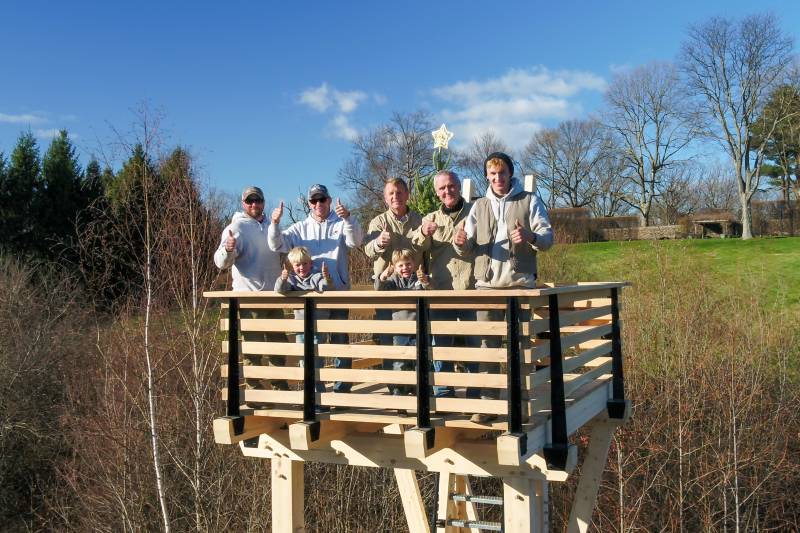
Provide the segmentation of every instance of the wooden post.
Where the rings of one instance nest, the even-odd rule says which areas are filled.
[[[549,529],[549,522],[547,514],[548,481],[514,477],[503,479],[504,520],[503,527],[504,533],[546,533]]]
[[[394,471],[398,486],[410,533],[430,533],[430,528],[423,500],[420,493],[415,471],[410,469],[404,469],[396,468]]]
[[[470,178],[464,178],[462,186],[462,197],[468,202],[472,201],[475,192],[474,189],[474,184]]]
[[[535,176],[531,174],[524,175],[524,190],[528,192],[535,192],[536,188],[536,183]]]
[[[568,533],[585,533],[590,526],[597,495],[605,466],[613,434],[620,421],[606,420],[595,422],[592,427],[589,445],[581,471],[581,475],[568,524]]]
[[[304,514],[304,492],[303,463],[299,461],[293,461],[285,457],[274,457],[271,461],[272,513],[272,532],[277,533],[305,533]]]

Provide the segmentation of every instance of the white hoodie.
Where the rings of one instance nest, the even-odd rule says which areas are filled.
[[[512,178],[509,192],[502,197],[497,197],[492,191],[491,187],[487,188],[486,197],[490,201],[491,210],[496,222],[496,237],[490,253],[490,270],[492,274],[491,279],[487,281],[476,280],[475,288],[509,288],[513,287],[536,288],[536,275],[515,272],[510,258],[509,247],[510,243],[507,237],[510,233],[506,223],[506,217],[507,203],[510,198],[522,192],[523,188],[519,180]],[[536,242],[532,245],[536,251],[545,251],[553,245],[553,233],[545,207],[538,195],[534,195],[530,204],[529,217],[530,227],[536,235]],[[470,250],[474,244],[477,220],[474,204],[463,226],[468,238],[466,246],[462,249],[455,247],[459,255],[464,255],[466,250]]]
[[[236,212],[232,218],[231,224],[223,230],[220,244],[214,255],[214,261],[217,267],[224,270],[232,267],[233,291],[253,291],[272,290],[276,279],[282,272],[279,254],[269,249],[267,241],[267,226],[269,222],[267,218],[260,222],[242,212]],[[227,252],[224,246],[229,235],[229,229],[236,239],[236,247],[231,253]]]

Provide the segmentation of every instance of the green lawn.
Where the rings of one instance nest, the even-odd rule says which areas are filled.
[[[653,275],[657,273],[655,253],[663,253],[672,261],[698,261],[702,266],[719,279],[720,284],[735,287],[741,285],[745,280],[760,282],[765,286],[769,296],[768,301],[780,306],[800,307],[800,237],[785,238],[758,238],[745,241],[738,239],[706,239],[702,240],[609,242],[568,245],[567,256],[581,262],[590,280],[620,280],[631,279],[631,268],[648,268],[649,264],[653,265]]]

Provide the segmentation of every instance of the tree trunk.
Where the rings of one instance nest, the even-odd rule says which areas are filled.
[[[748,196],[746,192],[741,192],[739,194],[742,212],[741,216],[742,230],[742,240],[753,239],[752,226],[751,200]]]

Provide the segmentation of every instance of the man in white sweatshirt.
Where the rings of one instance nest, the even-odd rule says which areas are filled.
[[[231,222],[223,231],[220,244],[214,255],[214,260],[217,267],[224,270],[230,268],[232,273],[234,291],[253,291],[272,290],[276,279],[281,273],[282,269],[279,254],[269,249],[267,242],[267,221],[264,215],[264,196],[261,188],[250,186],[243,190],[241,198],[242,211],[234,214]],[[248,342],[286,342],[285,334],[277,333],[242,332],[242,339]],[[281,366],[285,365],[285,358],[281,356],[270,356],[263,358],[259,355],[242,353],[243,365],[262,365],[265,358],[269,364]],[[240,309],[240,318],[283,318],[282,311],[275,309]],[[288,383],[284,380],[272,380],[269,384],[273,389],[288,390]],[[245,379],[246,388],[259,388],[260,382],[254,379]]]
[[[547,251],[553,244],[553,233],[544,204],[538,196],[524,190],[519,180],[513,178],[514,167],[510,157],[501,151],[489,154],[484,163],[484,171],[490,186],[485,196],[474,203],[466,220],[456,232],[453,241],[454,248],[460,256],[474,256],[474,266],[475,288],[481,289],[535,288],[537,277],[536,255],[538,251]],[[478,310],[477,321],[495,321],[504,319],[504,310]],[[496,336],[483,337],[481,344],[485,347],[500,347],[500,338]],[[499,396],[499,389],[482,389],[481,398],[493,399]],[[499,364],[482,364],[481,372],[499,373]],[[494,419],[493,415],[474,415],[472,421],[484,423]]]
[[[362,239],[362,228],[346,207],[337,199],[335,209],[331,210],[332,200],[325,185],[315,184],[309,188],[307,197],[310,211],[308,217],[291,225],[281,232],[279,226],[284,207],[283,202],[273,211],[268,232],[268,241],[271,251],[287,253],[294,247],[301,246],[307,248],[311,255],[314,268],[318,271],[322,271],[322,264],[326,265],[331,278],[330,290],[348,290],[350,286],[348,250],[360,246]],[[331,320],[348,319],[348,309],[335,309],[330,312]],[[330,342],[337,344],[348,344],[348,334],[335,333],[330,336]],[[349,392],[352,384],[347,382],[336,382],[333,389],[334,392]],[[334,363],[335,368],[352,368],[352,360],[335,358]]]

